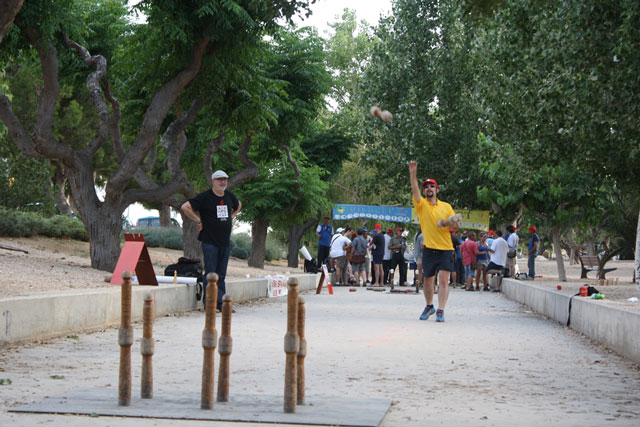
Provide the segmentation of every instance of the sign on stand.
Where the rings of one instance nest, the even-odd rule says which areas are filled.
[[[283,275],[277,275],[273,276],[266,276],[268,283],[268,297],[275,297],[284,296],[288,294],[287,281],[287,277]]]

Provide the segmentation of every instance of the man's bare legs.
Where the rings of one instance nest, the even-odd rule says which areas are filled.
[[[437,273],[439,286],[438,293],[438,305],[440,310],[444,310],[449,296],[449,276],[452,272],[441,270]],[[423,278],[424,288],[424,296],[428,306],[434,305],[433,304],[435,276]]]
[[[375,286],[384,286],[383,282],[384,276],[383,268],[382,264],[374,264],[375,277],[376,281]]]

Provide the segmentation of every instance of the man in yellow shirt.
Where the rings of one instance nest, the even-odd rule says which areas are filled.
[[[427,179],[422,183],[423,190],[421,194],[417,178],[417,161],[409,161],[409,171],[413,200],[424,238],[424,246],[422,256],[424,295],[427,304],[419,320],[427,320],[432,314],[436,313],[436,322],[444,322],[444,311],[449,293],[449,276],[454,269],[453,260],[453,245],[449,231],[449,227],[457,228],[462,218],[460,214],[456,214],[451,206],[447,203],[436,199],[439,191],[437,182],[433,179]],[[439,285],[438,298],[439,306],[437,312],[433,306],[434,286],[436,272],[438,276]]]

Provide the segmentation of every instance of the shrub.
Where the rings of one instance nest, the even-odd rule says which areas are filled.
[[[248,259],[249,255],[249,251],[243,248],[237,246],[231,249],[231,256],[236,258],[243,259]]]
[[[57,215],[44,220],[43,229],[38,233],[49,237],[64,238],[71,238],[71,239],[87,241],[88,237],[83,223],[79,219],[61,215]]]
[[[266,261],[279,260],[283,252],[284,247],[282,243],[275,239],[268,236],[266,241],[265,258]]]
[[[246,250],[248,255],[251,251],[252,239],[250,235],[246,233],[239,233],[237,234],[232,234],[231,237],[232,245],[231,243],[232,249],[235,247],[241,248]]]
[[[182,229],[178,228],[154,228],[137,228],[135,232],[143,234],[148,247],[163,247],[171,249],[182,250],[183,248],[183,244]]]
[[[11,237],[28,237],[39,234],[44,227],[45,219],[41,217],[36,213],[11,210],[4,208],[0,208],[0,235]]]

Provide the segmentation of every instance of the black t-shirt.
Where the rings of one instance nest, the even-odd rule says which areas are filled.
[[[203,227],[198,237],[201,242],[213,244],[218,247],[227,247],[230,243],[230,237],[232,229],[232,222],[231,213],[239,208],[239,201],[232,192],[225,190],[223,197],[217,196],[212,190],[208,190],[199,194],[194,198],[189,200],[193,210],[199,212]]]
[[[382,233],[376,233],[372,239],[372,243],[376,246],[375,249],[372,249],[372,255],[380,256],[384,255],[384,249],[385,243],[384,234]]]

